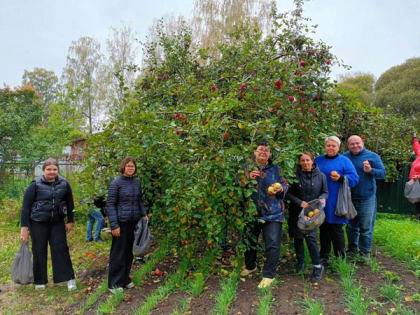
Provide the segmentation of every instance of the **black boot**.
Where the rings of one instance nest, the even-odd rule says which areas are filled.
[[[305,271],[305,263],[302,259],[301,261],[297,261],[299,262],[297,263],[295,269],[296,267],[296,273],[304,273]]]
[[[322,278],[322,276],[324,271],[324,267],[322,264],[321,267],[314,267],[313,270],[311,277],[311,281],[312,283],[319,282]]]

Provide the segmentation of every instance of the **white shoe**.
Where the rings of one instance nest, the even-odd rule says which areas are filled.
[[[77,289],[76,283],[75,279],[72,279],[67,282],[68,291],[72,291]]]
[[[35,290],[44,290],[46,287],[46,285],[44,284],[36,284],[35,286]]]
[[[118,292],[123,292],[123,288],[121,287],[115,287],[117,288],[109,289],[109,290],[111,293],[116,294]]]
[[[241,272],[240,276],[245,277],[249,275],[257,270],[257,267],[253,268],[255,269],[250,270],[246,268],[244,268]]]
[[[261,288],[266,288],[270,286],[274,280],[274,278],[266,278],[264,277],[260,283],[259,282],[258,288],[263,289]]]
[[[130,282],[130,283],[126,285],[127,290],[128,289],[131,289],[135,287],[135,284],[132,282]]]

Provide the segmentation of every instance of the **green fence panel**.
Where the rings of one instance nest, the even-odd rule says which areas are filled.
[[[377,208],[378,212],[394,213],[405,214],[415,214],[415,209],[414,205],[408,202],[404,196],[404,192],[405,184],[408,180],[410,170],[410,166],[403,169],[400,179],[392,183],[388,183],[382,180],[377,180],[377,202],[378,206]]]

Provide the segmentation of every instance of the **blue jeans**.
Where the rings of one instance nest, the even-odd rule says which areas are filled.
[[[265,255],[266,261],[263,270],[263,277],[270,278],[274,278],[280,254],[280,248],[282,236],[282,222],[276,222],[268,221],[264,223],[256,222],[247,227],[249,235],[248,241],[249,241],[248,247],[245,253],[245,264],[247,269],[250,270],[254,269],[256,265],[258,238],[262,230],[265,246]]]
[[[353,199],[352,201],[357,211],[357,216],[352,220],[350,220],[346,230],[348,239],[349,247],[350,251],[359,249],[362,254],[366,254],[369,253],[372,245],[372,234],[376,216],[376,195],[374,195],[368,199]]]
[[[89,214],[88,215],[88,219],[86,235],[86,240],[91,242],[92,238],[92,231],[93,225],[95,222],[95,229],[94,240],[96,241],[100,239],[100,233],[103,225],[105,221],[103,216],[100,211],[96,210],[91,210]]]

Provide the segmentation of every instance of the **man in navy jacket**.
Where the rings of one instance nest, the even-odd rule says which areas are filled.
[[[355,219],[349,221],[347,228],[348,244],[349,242],[348,250],[350,253],[359,251],[363,259],[370,259],[370,251],[372,244],[372,234],[376,216],[376,179],[385,179],[386,174],[384,166],[379,155],[364,148],[364,142],[359,136],[355,135],[348,138],[348,151],[343,154],[351,160],[359,176],[359,183],[351,189],[352,197],[352,201],[358,213]]]

